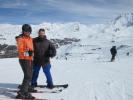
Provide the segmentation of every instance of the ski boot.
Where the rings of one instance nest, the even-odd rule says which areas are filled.
[[[29,99],[34,100],[35,98],[35,97],[31,95],[31,94],[27,92],[25,93],[19,91],[17,92],[18,96],[17,94],[16,99]]]
[[[31,92],[36,93],[37,91],[37,90],[33,88],[35,87],[30,86],[29,85],[28,92]]]

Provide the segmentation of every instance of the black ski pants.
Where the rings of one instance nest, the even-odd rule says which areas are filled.
[[[115,56],[117,55],[112,55],[111,61],[114,61],[115,60]]]
[[[33,62],[31,60],[27,60],[19,59],[19,62],[21,66],[24,76],[22,83],[22,85],[20,89],[20,92],[27,93],[28,93],[28,91],[32,77],[32,68]]]

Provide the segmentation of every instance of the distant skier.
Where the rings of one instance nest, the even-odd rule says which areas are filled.
[[[24,24],[22,27],[22,34],[20,34],[20,35],[16,37],[17,46],[18,50],[19,62],[21,66],[22,70],[24,74],[23,83],[22,81],[22,86],[20,87],[20,91],[17,92],[18,95],[15,97],[18,99],[32,99],[36,98],[32,96],[29,92],[30,87],[29,86],[32,76],[32,67],[33,51],[33,46],[32,37],[31,39],[30,35],[32,31],[32,29],[30,25],[28,24]]]
[[[129,52],[127,52],[126,55],[129,56]]]
[[[65,60],[67,60],[67,57],[65,55]]]
[[[115,57],[117,53],[116,46],[112,46],[112,48],[110,50],[112,56],[111,61],[112,63],[115,59]]]
[[[40,29],[38,33],[38,37],[37,37],[33,39],[34,49],[34,53],[33,68],[33,75],[31,83],[32,86],[35,87],[37,86],[37,81],[40,69],[42,66],[42,68],[47,80],[47,87],[49,88],[53,88],[53,83],[52,76],[50,71],[51,67],[50,61],[50,57],[54,57],[56,54],[56,50],[54,45],[46,38],[45,31],[44,29]]]

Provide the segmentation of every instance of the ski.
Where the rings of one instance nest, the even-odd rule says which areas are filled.
[[[68,84],[63,84],[61,85],[54,85],[53,88],[62,88],[60,87],[64,88],[67,88],[68,86]],[[48,88],[47,85],[37,85],[35,88],[37,87],[42,88]],[[18,87],[20,90],[21,86],[21,85],[19,85]]]
[[[48,88],[47,85],[37,85],[35,88],[37,91],[35,91],[30,93],[59,93],[61,92],[68,87],[68,84],[62,84],[62,85],[54,85],[52,89]],[[17,92],[18,90],[10,90],[10,92]],[[18,86],[19,89],[21,87],[21,85]],[[42,88],[42,89],[41,88]],[[40,89],[41,89],[41,90]]]
[[[8,98],[7,99],[5,98],[0,98],[0,100],[30,100],[32,99],[20,99],[16,98],[16,93],[19,91],[16,89],[8,89],[4,88],[6,89],[2,88],[1,89],[1,95],[5,95],[3,96]],[[50,99],[45,99],[41,98],[43,99],[39,98],[37,98],[31,100],[49,100]],[[58,100],[62,100],[64,99],[60,99]]]
[[[63,84],[61,85],[54,85],[53,88],[62,88],[60,87],[64,88],[67,88],[68,86],[68,84]],[[37,87],[42,88],[47,88],[47,85],[37,85]]]
[[[63,89],[51,90],[53,89],[49,90],[44,90],[40,91],[42,90],[38,90],[35,92],[30,92],[33,93],[59,93],[63,91]],[[18,90],[10,90],[7,92],[18,92]]]

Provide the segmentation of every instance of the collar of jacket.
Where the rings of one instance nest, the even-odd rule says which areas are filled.
[[[25,36],[27,35],[22,34],[22,37],[28,38],[32,38],[29,36]]]
[[[38,40],[42,41],[46,39],[46,35],[43,36],[45,37],[39,37],[38,35]]]
[[[21,37],[28,38],[32,38],[30,36],[26,36],[23,34],[19,34],[21,35],[15,37],[16,39],[19,38],[23,38]]]

